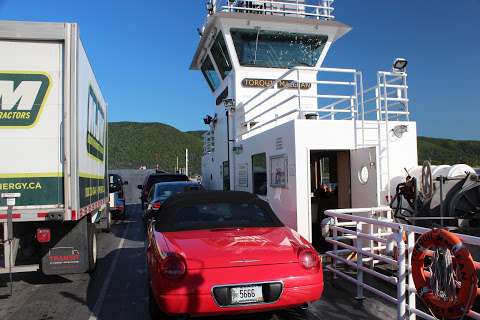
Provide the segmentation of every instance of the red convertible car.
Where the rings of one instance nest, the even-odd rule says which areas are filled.
[[[150,290],[150,312],[153,319],[165,319],[166,316],[187,318],[193,316],[238,314],[301,307],[320,298],[323,291],[323,277],[320,257],[313,247],[295,231],[287,227],[276,217],[268,203],[249,193],[237,192],[198,191],[184,193],[171,197],[166,201],[148,230],[147,258]]]

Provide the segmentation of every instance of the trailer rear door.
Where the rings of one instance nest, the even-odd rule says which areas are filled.
[[[62,141],[63,87],[63,46],[62,42],[5,40],[0,40],[0,151],[0,192],[18,192],[22,194],[21,198],[17,200],[17,206],[30,206],[48,208],[63,206],[64,202],[63,181]]]

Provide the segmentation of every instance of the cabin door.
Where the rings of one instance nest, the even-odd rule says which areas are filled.
[[[352,208],[365,208],[376,207],[378,204],[377,177],[377,158],[376,147],[372,147],[368,148],[364,148],[350,151],[351,167],[351,186]]]

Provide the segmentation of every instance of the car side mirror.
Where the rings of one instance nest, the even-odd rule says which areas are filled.
[[[124,183],[124,185],[128,185],[128,181],[124,181],[123,185]]]
[[[137,188],[141,190],[143,189],[143,186],[141,185],[137,185]]]

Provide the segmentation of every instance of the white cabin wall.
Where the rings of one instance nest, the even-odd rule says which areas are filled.
[[[246,131],[245,122],[253,119],[259,125],[278,118],[279,119],[256,130],[255,130],[245,136],[248,137],[265,131],[273,127],[290,121],[298,118],[298,113],[293,113],[284,117],[280,117],[288,112],[299,109],[299,104],[302,109],[317,109],[317,103],[316,98],[307,98],[303,97],[300,102],[298,96],[298,89],[285,89],[280,91],[277,85],[271,89],[246,87],[242,83],[244,79],[264,79],[275,80],[290,71],[286,69],[246,68],[241,68],[236,71],[235,86],[236,87],[235,96],[239,111],[236,113],[236,123],[238,130],[242,133]],[[306,83],[316,81],[317,71],[292,71],[283,79],[297,82],[299,78],[301,83]],[[301,94],[306,96],[315,97],[317,94],[317,85],[311,85],[310,89],[302,89]],[[258,97],[251,101],[248,101],[260,93]],[[275,109],[266,113],[265,112],[275,107]]]
[[[296,176],[297,186],[296,190],[297,206],[297,231],[308,240],[311,241],[311,229],[312,223],[311,219],[310,174],[310,150],[349,150],[354,149],[355,145],[354,132],[354,125],[352,121],[342,120],[337,120],[333,121],[327,120],[295,120],[295,127],[296,163]]]
[[[235,179],[236,183],[234,189],[238,191],[253,192],[252,154],[253,155],[265,152],[267,165],[267,197],[259,196],[269,202],[274,211],[284,224],[294,229],[297,229],[297,214],[296,189],[298,185],[295,174],[295,151],[296,149],[294,136],[295,130],[294,120],[290,122],[280,125],[264,133],[258,134],[241,142],[243,149],[242,153],[234,156],[236,165],[235,172]],[[270,186],[271,182],[270,173],[270,156],[286,155],[288,158],[288,171],[287,188],[279,188]],[[239,171],[241,165],[246,165],[248,169],[248,187],[243,187],[239,185]],[[281,144],[276,140],[281,139]]]
[[[396,122],[389,121],[389,131],[390,137],[389,145],[390,163],[390,194],[394,195],[397,184],[405,181],[406,175],[405,169],[409,170],[409,171],[418,165],[417,140],[417,131],[415,122]],[[388,185],[387,176],[387,160],[386,153],[380,158],[382,169],[382,176],[381,185],[385,187],[380,192],[380,198],[381,204],[388,205],[387,197],[388,193],[387,190]],[[404,125],[408,126],[408,131],[404,133],[402,137],[397,139],[391,130],[398,125]],[[382,130],[383,134],[382,141],[382,147],[385,148],[386,144],[385,132],[386,124],[382,123]]]

